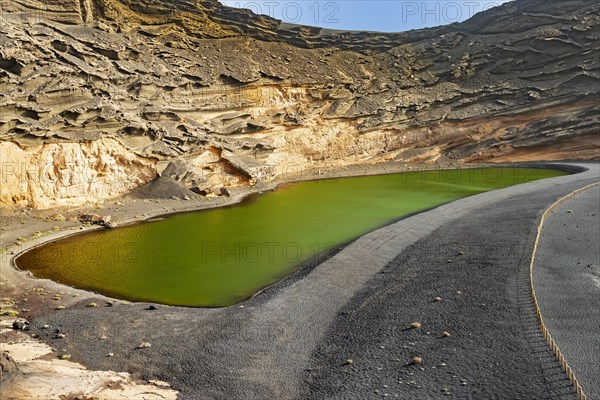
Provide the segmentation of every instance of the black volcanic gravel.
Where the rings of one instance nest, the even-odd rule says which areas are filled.
[[[305,399],[339,398],[344,399],[363,399],[385,397],[408,399],[576,399],[569,382],[540,334],[530,297],[528,275],[528,268],[539,215],[543,210],[540,206],[548,195],[538,193],[529,198],[517,197],[491,207],[482,208],[468,217],[443,226],[402,253],[369,283],[340,313],[328,337],[315,354],[315,367],[305,388]],[[421,329],[406,329],[415,321],[421,322]],[[411,364],[413,357],[422,357],[422,364]],[[447,337],[441,336],[444,331],[451,334]]]
[[[561,196],[588,183],[591,179],[572,176],[546,190],[536,190],[532,183],[523,194],[514,194],[489,206],[474,206],[465,218],[451,220],[403,251],[398,249],[399,256],[354,294],[350,301],[336,309],[337,318],[320,318],[324,310],[307,307],[302,298],[320,297],[320,291],[330,287],[354,287],[341,276],[323,287],[314,283],[306,285],[311,293],[299,293],[289,290],[303,282],[324,280],[322,269],[305,269],[238,306],[216,309],[197,309],[161,306],[149,311],[147,303],[121,304],[105,307],[102,299],[87,299],[62,311],[44,311],[31,318],[31,332],[39,334],[41,339],[90,368],[130,372],[142,379],[159,379],[171,383],[183,399],[364,399],[386,397],[408,399],[575,399],[569,382],[541,337],[529,295],[528,267],[537,223],[544,209]],[[405,330],[414,320],[423,324],[419,330]],[[415,355],[423,358],[423,364],[409,365]],[[136,349],[143,342],[151,342],[152,348]],[[84,307],[90,301],[98,302],[99,308]],[[64,338],[54,339],[56,329],[65,334]],[[452,336],[441,338],[442,331],[448,331]],[[324,306],[335,300],[323,298]],[[303,320],[319,322],[298,325]],[[39,329],[44,324],[50,325],[50,329]]]

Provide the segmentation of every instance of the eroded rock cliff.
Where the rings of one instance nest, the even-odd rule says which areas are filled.
[[[464,23],[397,34],[338,32],[285,24],[271,18],[221,6],[217,1],[131,0],[0,0],[0,137],[2,148],[2,203],[49,207],[117,196],[153,179],[160,172],[200,194],[220,193],[221,187],[243,185],[312,167],[393,160],[435,162],[482,162],[598,158],[600,153],[599,125],[600,119],[600,7],[595,0],[519,0],[477,15]],[[85,185],[71,185],[65,175],[82,174],[91,180]],[[50,185],[31,180],[47,172],[50,164],[54,175]],[[22,173],[23,160],[40,174]]]
[[[2,185],[0,189],[0,202],[6,204],[28,205],[37,208],[48,208],[59,205],[80,205],[118,196],[127,193],[133,189],[156,178],[156,162],[136,155],[113,138],[102,138],[96,141],[75,143],[63,142],[42,143],[23,147],[13,142],[7,141],[0,141],[0,151],[2,155]]]

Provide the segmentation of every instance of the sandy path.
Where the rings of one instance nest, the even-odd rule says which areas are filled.
[[[600,186],[596,186],[576,195],[555,209],[544,224],[534,268],[534,283],[541,311],[548,329],[575,373],[589,400],[600,399],[600,209]]]

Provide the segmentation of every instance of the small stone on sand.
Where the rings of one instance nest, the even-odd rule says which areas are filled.
[[[419,322],[414,322],[410,324],[410,328],[413,329],[420,329],[421,327],[421,323]]]

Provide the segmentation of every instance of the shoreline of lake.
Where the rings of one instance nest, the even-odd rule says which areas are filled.
[[[151,312],[145,315],[145,311],[140,311],[144,304],[140,303],[123,305],[119,302],[115,303],[115,307],[102,307],[102,301],[110,299],[92,293],[71,288],[48,281],[30,278],[27,273],[13,271],[18,280],[11,282],[15,285],[9,289],[6,282],[2,282],[3,295],[9,296],[16,301],[15,308],[30,308],[31,312],[24,314],[33,321],[39,332],[39,324],[46,320],[59,318],[65,324],[62,329],[69,331],[73,329],[80,330],[70,323],[80,319],[69,321],[64,319],[69,313],[63,314],[70,309],[81,318],[91,313],[101,312],[105,316],[95,320],[94,324],[103,325],[106,321],[111,327],[115,322],[109,322],[108,315],[114,315],[115,310],[118,314],[125,313],[120,317],[125,319],[128,314],[137,321],[145,321],[146,328],[157,327]],[[272,286],[266,288],[260,295],[248,300],[247,308],[262,304],[270,299],[279,297],[286,288],[303,281],[306,274],[316,280],[315,273],[318,274],[322,264],[320,261],[313,269],[307,268],[302,269],[303,273],[295,274]],[[214,316],[224,313],[234,315],[238,313],[238,307],[228,307],[224,309],[188,309],[179,307],[159,306],[166,313],[165,318],[180,318],[179,315],[186,315],[191,313],[195,315],[206,315],[207,321]],[[39,229],[39,225],[49,226],[56,222],[48,221],[42,221],[37,217],[26,216],[25,218],[19,218],[11,217],[11,227],[16,228],[10,233],[15,237],[21,235],[23,231],[32,233]],[[49,296],[38,296],[31,292],[31,288],[45,286],[45,293],[63,293],[67,309],[62,311],[54,311],[54,303]],[[168,201],[159,203],[148,203],[140,202],[133,205],[142,207],[132,207],[139,212],[150,214],[148,210],[154,209],[158,215],[165,211],[162,207],[168,203],[170,208],[179,205],[187,205],[183,202]],[[6,268],[7,254],[3,252],[2,269],[4,279],[6,276]],[[100,305],[96,308],[88,308],[84,306],[91,300],[96,300]],[[114,365],[114,370],[126,370],[120,361]],[[126,347],[132,344],[124,336],[121,345]],[[95,345],[89,351],[103,351]],[[97,368],[95,361],[92,365],[86,363],[86,367]],[[132,221],[137,222],[135,215],[141,214],[132,214]],[[57,348],[56,357],[60,354],[61,350]],[[430,213],[426,212],[418,215],[424,216]],[[155,376],[155,372],[149,372],[150,376]],[[77,228],[80,224],[70,223]],[[382,171],[385,172],[405,172],[401,171]],[[149,216],[145,219],[155,218],[155,216]],[[48,240],[49,236],[39,240]],[[260,335],[260,329],[255,334]],[[22,220],[28,221],[23,225]],[[36,339],[31,346],[35,346]],[[142,331],[147,333],[147,328]],[[493,164],[492,167],[500,167]],[[38,220],[44,224],[38,224]],[[139,318],[133,317],[138,314]],[[138,375],[138,379],[143,377]],[[150,379],[147,377],[142,380]]]

